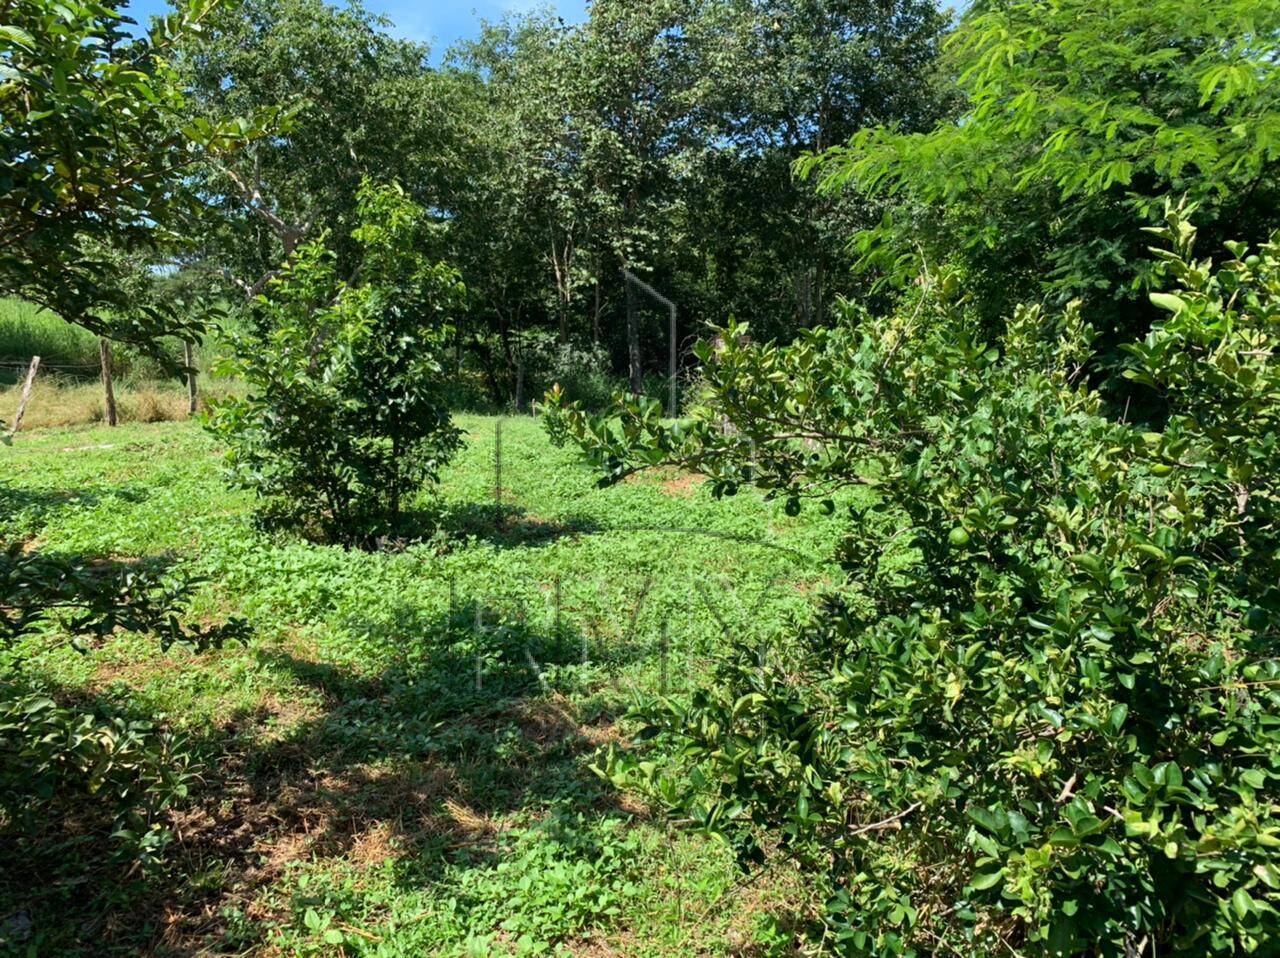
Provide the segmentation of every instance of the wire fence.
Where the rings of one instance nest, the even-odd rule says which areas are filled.
[[[101,368],[99,363],[91,363],[69,364],[48,362],[42,359],[40,369],[45,370],[86,370],[97,371]],[[25,359],[0,359],[0,368],[11,368],[24,370],[29,367],[33,356]]]

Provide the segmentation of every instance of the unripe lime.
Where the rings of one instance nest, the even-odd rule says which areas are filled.
[[[970,535],[963,527],[955,527],[950,532],[948,538],[952,546],[961,547],[968,545],[970,541]]]

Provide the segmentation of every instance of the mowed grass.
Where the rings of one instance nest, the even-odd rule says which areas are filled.
[[[14,954],[486,955],[490,954],[709,955],[787,954],[788,928],[811,912],[804,881],[782,868],[743,884],[729,853],[713,842],[672,830],[633,796],[619,792],[588,769],[600,745],[627,739],[626,708],[641,696],[687,693],[711,667],[725,632],[762,634],[809,612],[823,587],[841,574],[829,561],[841,519],[808,511],[794,518],[752,493],[717,502],[691,477],[662,473],[602,491],[571,452],[552,448],[534,419],[504,419],[499,458],[494,418],[461,417],[469,445],[442,481],[440,528],[400,550],[368,554],[264,535],[251,523],[251,498],[223,486],[215,444],[193,423],[44,430],[22,434],[4,456],[0,527],[46,550],[153,561],[205,578],[192,615],[203,618],[243,615],[254,629],[251,642],[199,657],[126,634],[81,654],[50,633],[3,654],[17,681],[103,712],[158,722],[180,731],[204,767],[188,803],[171,814],[175,840],[164,873],[149,876],[111,861],[102,834],[72,821],[54,823],[35,836],[8,827],[0,836],[0,934]]]

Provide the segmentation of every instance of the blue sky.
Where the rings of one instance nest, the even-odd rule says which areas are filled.
[[[433,58],[438,58],[445,48],[457,40],[475,36],[481,19],[495,20],[507,12],[517,12],[549,6],[568,22],[577,22],[585,19],[586,0],[364,0],[367,9],[385,15],[395,25],[392,32],[407,38],[432,44]],[[167,0],[133,0],[128,7],[131,17],[144,24],[151,15],[168,10]]]
[[[507,12],[518,12],[550,6],[569,23],[585,20],[586,0],[557,0],[549,4],[534,0],[462,0],[458,2],[442,0],[366,0],[366,6],[371,10],[383,14],[395,24],[396,32],[408,38],[430,43],[435,57],[456,40],[475,36],[481,19],[496,20]]]
[[[548,6],[569,23],[585,20],[587,0],[364,0],[366,8],[388,18],[394,25],[392,32],[409,39],[431,43],[433,58],[437,60],[445,49],[459,39],[475,37],[481,20],[495,20],[508,12],[520,12]],[[144,24],[151,15],[168,9],[167,0],[132,0],[129,9],[133,18]],[[957,0],[943,0],[943,6],[955,8],[961,4]]]

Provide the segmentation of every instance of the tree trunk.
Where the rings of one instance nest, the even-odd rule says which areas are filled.
[[[600,341],[601,292],[601,286],[598,276],[595,284],[593,322],[593,343],[598,346]]]
[[[638,396],[643,390],[643,377],[634,289],[630,281],[624,278],[626,289],[626,329],[628,350],[630,385],[631,394]]]
[[[524,387],[524,362],[523,353],[519,353],[516,360],[515,410],[517,414],[524,412],[524,401],[523,397]]]
[[[508,323],[500,319],[499,324],[499,334],[506,366],[506,373],[504,380],[503,394],[500,405],[505,409],[510,402],[512,397],[513,378],[517,373],[517,360],[511,338],[511,330]]]
[[[820,252],[815,267],[814,285],[812,296],[813,325],[821,325],[825,322],[824,299],[825,273],[824,264]]]
[[[101,377],[104,390],[104,396],[106,419],[108,425],[114,427],[118,425],[118,419],[117,410],[113,387],[111,354],[109,341],[105,337],[101,337],[100,342]]]
[[[401,508],[401,489],[398,472],[393,479],[390,491],[390,528],[388,532],[394,535],[398,530]],[[398,466],[401,459],[399,434],[392,437],[392,461]]]
[[[192,343],[184,343],[184,360],[187,371],[188,396],[189,402],[188,407],[189,415],[195,415],[198,408],[198,399],[197,376],[195,368]]]
[[[798,320],[801,327],[808,328],[812,325],[812,293],[809,270],[807,266],[798,271],[795,278],[795,294]]]

